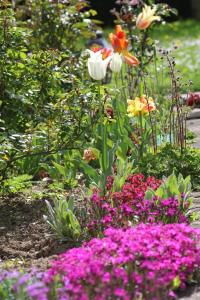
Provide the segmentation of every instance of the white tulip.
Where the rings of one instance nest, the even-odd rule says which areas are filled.
[[[87,64],[90,77],[91,77],[95,80],[101,80],[104,78],[105,78],[108,65],[111,59],[111,56],[109,56],[105,59],[102,58],[102,54],[101,50],[97,52],[94,52],[90,50],[87,50],[88,53],[89,51],[90,57],[88,60]]]
[[[117,53],[113,53],[112,58],[110,64],[110,69],[114,72],[119,73],[121,69],[122,65],[122,58],[121,54],[120,54],[116,52]]]

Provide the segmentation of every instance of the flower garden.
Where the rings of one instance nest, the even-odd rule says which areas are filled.
[[[155,29],[162,37],[162,28],[176,11],[164,3],[157,4],[152,1],[116,1],[116,6],[111,12],[115,19],[115,25],[104,37],[97,14],[88,1],[64,0],[0,1],[0,238],[0,300],[162,300],[179,299],[192,287],[198,288],[200,280],[200,249],[199,208],[194,197],[200,190],[200,150],[195,145],[195,137],[188,127],[188,120],[191,116],[191,112],[199,106],[199,93],[188,78],[183,77],[176,62],[176,44],[166,48],[155,37]]]

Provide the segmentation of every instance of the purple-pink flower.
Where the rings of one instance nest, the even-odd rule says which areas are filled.
[[[96,189],[94,192],[90,202],[91,206],[90,222],[88,224],[88,228],[91,234],[96,235],[100,232],[109,227],[126,228],[130,226],[130,224],[145,223],[156,223],[163,222],[164,224],[173,223],[188,223],[189,219],[184,216],[185,212],[187,209],[188,205],[185,201],[184,206],[179,201],[177,197],[171,197],[167,199],[154,198],[153,200],[145,200],[144,197],[147,187],[156,190],[159,186],[162,180],[159,180],[154,177],[148,177],[146,180],[143,174],[133,174],[128,177],[120,192],[112,192],[113,178],[112,176],[108,176],[106,185],[107,193],[105,196],[101,196]]]
[[[192,228],[185,224],[156,225],[146,224],[141,224],[133,228],[125,229],[118,229],[110,228],[105,231],[105,236],[103,239],[95,238],[81,247],[72,249],[61,255],[52,265],[46,276],[47,283],[51,284],[55,278],[60,278],[60,282],[65,288],[65,295],[74,300],[83,299],[89,300],[110,299],[124,299],[128,300],[135,299],[138,295],[147,300],[158,299],[156,300],[170,299],[174,299],[173,284],[174,280],[178,278],[180,282],[180,287],[184,288],[187,281],[195,272],[200,266],[200,248],[198,240],[200,237],[200,231]]]

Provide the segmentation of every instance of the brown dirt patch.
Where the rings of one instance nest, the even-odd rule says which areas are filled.
[[[55,257],[55,254],[58,254],[74,246],[72,243],[60,243],[53,237],[49,228],[43,219],[43,215],[46,211],[45,201],[43,199],[37,200],[32,200],[28,201],[22,193],[21,195],[0,199],[0,266],[5,263],[5,261],[13,259],[19,259],[23,265],[35,265],[44,268],[48,265],[50,260]]]

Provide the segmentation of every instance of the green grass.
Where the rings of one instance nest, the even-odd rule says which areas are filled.
[[[179,40],[194,39],[200,38],[200,30],[199,21],[191,20],[180,20],[182,21],[178,21],[170,23],[166,23],[159,26],[154,26],[154,28],[152,34],[153,38],[159,38],[160,41],[164,43],[170,43],[174,40],[181,39]]]
[[[176,59],[177,67],[181,72],[184,82],[189,82],[187,81],[192,80],[193,84],[191,89],[194,91],[200,91],[200,55],[199,57],[200,49],[200,29],[199,22],[192,20],[187,20],[185,21],[179,21],[162,25],[158,27],[154,26],[152,37],[160,41],[160,45],[162,48],[173,49],[174,46],[177,46],[177,50],[173,50],[173,55]],[[183,86],[183,92],[187,92],[188,88]]]

